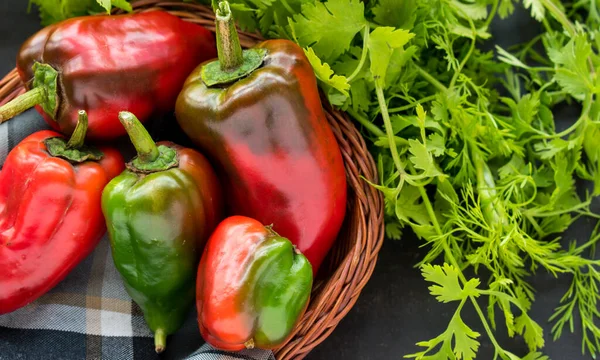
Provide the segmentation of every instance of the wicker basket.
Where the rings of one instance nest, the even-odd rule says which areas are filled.
[[[302,359],[331,333],[356,302],[360,293],[372,274],[384,236],[383,219],[383,196],[364,180],[377,182],[377,169],[363,139],[349,118],[343,113],[331,108],[322,96],[328,120],[342,151],[348,183],[348,196],[347,213],[343,227],[334,246],[321,268],[314,285],[309,307],[297,326],[291,339],[275,351],[276,359]],[[132,3],[135,12],[162,9],[188,21],[202,25],[214,32],[214,16],[211,8],[201,5],[179,2],[163,2],[156,0],[143,0]],[[0,106],[25,91],[15,68],[0,81]],[[260,35],[240,32],[240,40],[243,47],[250,47],[262,40]]]

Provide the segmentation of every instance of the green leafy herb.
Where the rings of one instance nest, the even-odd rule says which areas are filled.
[[[103,12],[109,13],[113,6],[128,11],[132,11],[131,4],[126,0],[30,0],[29,5],[33,4],[38,6],[42,25],[49,25],[69,18],[93,14]]]

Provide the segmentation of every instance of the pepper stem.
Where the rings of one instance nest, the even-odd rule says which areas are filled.
[[[120,121],[125,128],[137,152],[140,163],[149,163],[155,161],[159,155],[159,151],[153,139],[143,125],[134,114],[126,111],[121,111],[118,116]]]
[[[166,334],[164,330],[159,328],[155,332],[154,338],[155,342],[155,349],[156,353],[161,353],[165,350],[166,346]]]
[[[21,95],[12,100],[0,107],[0,124],[7,120],[25,111],[26,110],[44,102],[46,96],[44,87],[38,87],[32,89]]]
[[[219,2],[218,7],[215,12],[216,35],[217,49],[221,70],[230,72],[240,67],[244,63],[242,50],[229,3],[225,0]]]
[[[85,110],[79,110],[78,115],[78,120],[75,128],[69,140],[66,145],[66,149],[78,149],[83,146],[88,126],[88,118],[87,114]]]

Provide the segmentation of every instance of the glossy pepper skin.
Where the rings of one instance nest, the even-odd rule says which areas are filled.
[[[100,205],[101,194],[104,186],[124,169],[124,160],[118,150],[100,146],[101,156],[99,160],[85,160],[75,148],[71,150],[80,161],[72,161],[50,153],[50,140],[64,144],[62,135],[48,130],[37,132],[25,138],[9,154],[0,173],[0,314],[8,313],[24,306],[35,300],[59,283],[73,268],[92,252],[106,231],[105,224]],[[93,155],[99,155],[95,150]]]
[[[193,71],[186,81],[176,105],[176,117],[183,131],[207,154],[218,164],[227,182],[229,207],[232,214],[249,216],[265,224],[273,224],[279,234],[291,240],[310,261],[315,273],[334,242],[344,219],[346,207],[346,178],[340,149],[324,115],[313,70],[302,49],[292,42],[285,40],[269,40],[259,44],[253,49],[244,51],[244,57],[265,55],[260,65],[240,78],[213,86],[206,85],[224,74],[213,75],[208,68],[216,62],[202,64]],[[218,22],[227,15],[228,6],[225,11],[217,10],[217,39],[220,63],[224,64],[227,59],[226,47],[219,44],[237,37],[234,30],[224,39],[219,38],[227,28]]]
[[[178,146],[169,142],[154,143],[143,127],[132,114],[123,112],[120,116],[138,152],[138,156],[127,165],[127,169],[107,185],[102,196],[102,208],[106,219],[114,262],[131,297],[141,308],[148,326],[155,334],[156,352],[162,352],[166,345],[166,336],[175,332],[183,323],[194,302],[195,285],[197,266],[205,241],[221,219],[222,205],[221,192],[217,178],[205,157],[195,150]]]
[[[204,27],[185,21],[164,11],[152,11],[133,14],[86,16],[66,20],[43,29],[25,41],[18,54],[17,65],[19,76],[29,90],[33,85],[46,90],[41,106],[37,105],[37,109],[53,128],[65,134],[70,134],[75,127],[78,109],[85,109],[89,115],[88,140],[111,140],[126,133],[118,120],[118,112],[124,109],[136,114],[142,123],[154,115],[160,115],[173,110],[177,95],[190,72],[201,62],[216,56],[214,36]],[[52,72],[57,72],[55,81]],[[0,119],[3,113],[0,108]]]
[[[222,221],[211,236],[206,246],[198,269],[196,301],[200,331],[204,339],[214,347],[223,350],[234,351],[250,348],[273,349],[282,344],[290,335],[294,327],[306,309],[311,291],[313,277],[310,263],[289,241],[258,221],[244,216],[231,216]]]

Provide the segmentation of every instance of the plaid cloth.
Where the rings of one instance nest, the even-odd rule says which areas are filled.
[[[97,248],[57,286],[36,301],[14,312],[0,316],[0,360],[32,359],[99,359],[116,360],[161,358],[199,360],[232,360],[237,359],[254,360],[275,360],[271,351],[249,350],[233,353],[221,352],[202,342],[195,319],[196,315],[195,309],[190,311],[190,316],[180,331],[186,333],[187,344],[176,334],[167,338],[167,351],[159,356],[154,352],[153,335],[146,325],[140,308],[131,300],[113,263],[108,240],[105,236]],[[28,135],[36,131],[49,128],[35,110],[30,110],[0,125],[0,164],[3,164],[8,152]]]

